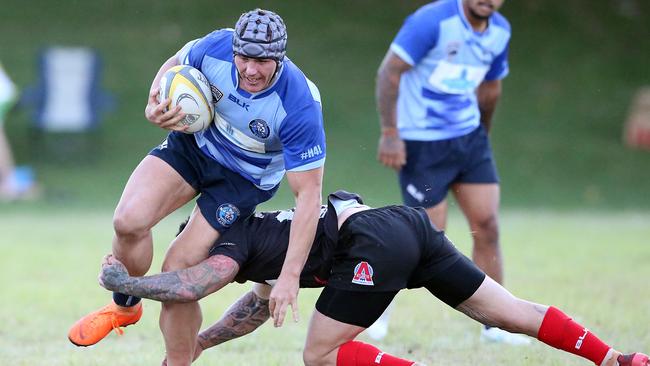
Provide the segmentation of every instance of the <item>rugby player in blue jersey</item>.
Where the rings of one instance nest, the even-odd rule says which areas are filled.
[[[171,131],[165,140],[142,160],[129,179],[114,215],[113,255],[123,262],[131,275],[143,276],[151,266],[153,252],[151,228],[162,219],[197,196],[196,204],[186,228],[172,243],[163,262],[163,272],[191,266],[205,259],[214,241],[239,219],[252,215],[257,204],[272,198],[285,174],[296,200],[296,214],[287,255],[270,303],[276,326],[281,326],[289,305],[297,321],[297,297],[299,277],[315,233],[321,202],[322,175],[325,158],[325,139],[319,90],[286,55],[287,30],[281,17],[270,11],[257,9],[241,15],[234,29],[220,29],[187,44],[163,64],[154,79],[145,112],[147,119],[157,126]],[[211,84],[216,111],[214,123],[204,132],[186,134],[176,125],[184,116],[179,107],[166,110],[170,100],[157,101],[159,80],[168,69],[179,64],[190,65],[202,71]],[[99,341],[114,329],[137,322],[143,312],[138,298],[115,292],[109,305],[80,319],[70,330],[69,338],[75,345],[88,346]],[[189,363],[201,321],[200,306],[196,303],[163,305],[160,322],[170,360],[179,365]]]
[[[448,191],[452,191],[460,208],[467,219],[473,239],[472,258],[478,266],[499,283],[503,282],[503,268],[498,229],[499,183],[488,137],[492,116],[501,93],[501,81],[508,73],[508,48],[511,32],[509,23],[498,11],[504,0],[441,0],[421,7],[407,18],[392,43],[378,71],[376,93],[381,129],[377,158],[385,165],[398,171],[403,200],[406,205],[424,207],[435,226],[443,230],[446,226],[448,204],[446,198]],[[525,340],[496,329],[484,328],[481,333],[484,338],[518,344]],[[387,313],[370,331],[374,338],[381,338],[387,331]]]
[[[556,308],[519,299],[483,273],[477,266],[459,252],[443,233],[433,228],[424,209],[405,206],[390,206],[373,209],[365,205],[358,195],[338,190],[328,197],[328,206],[322,207],[315,238],[300,280],[301,287],[325,287],[318,299],[310,325],[303,357],[306,365],[367,366],[411,366],[417,363],[382,352],[374,346],[353,339],[375,321],[401,289],[423,287],[450,306],[478,321],[528,335],[556,348],[578,355],[603,366],[649,366],[648,357],[640,353],[624,355],[600,340],[597,336]],[[100,284],[110,290],[160,301],[195,301],[233,282],[255,281],[254,289],[236,302],[216,324],[201,332],[196,340],[195,359],[205,349],[252,332],[269,318],[268,301],[270,286],[280,274],[295,217],[294,210],[259,213],[237,223],[216,241],[210,251],[210,257],[199,264],[182,270],[143,277],[131,277],[124,266],[110,255],[105,258],[99,278]]]

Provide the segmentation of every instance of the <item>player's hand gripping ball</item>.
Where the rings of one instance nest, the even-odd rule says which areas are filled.
[[[197,69],[188,65],[179,65],[171,68],[164,74],[160,81],[160,91],[159,100],[162,101],[168,98],[172,98],[168,108],[171,108],[180,105],[186,117],[178,123],[178,127],[185,126],[190,126],[184,133],[193,133],[206,130],[213,120],[214,112],[214,105],[210,85],[206,77]]]

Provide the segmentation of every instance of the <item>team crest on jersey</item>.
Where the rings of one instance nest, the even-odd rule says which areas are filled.
[[[270,134],[270,129],[268,125],[264,120],[260,119],[254,119],[249,123],[249,127],[252,133],[256,136],[263,139],[267,138]]]
[[[448,43],[446,47],[446,51],[448,58],[451,58],[457,55],[460,49],[461,45],[461,43],[457,41],[453,41],[449,43]]]
[[[354,274],[353,278],[351,282],[356,284],[370,286],[374,286],[373,277],[374,272],[372,266],[368,263],[366,261],[362,261],[355,266],[354,270]]]
[[[218,222],[225,227],[229,227],[236,221],[240,214],[239,209],[235,206],[229,203],[227,203],[219,206],[216,213],[216,217]]]
[[[215,86],[211,84],[210,83],[210,87],[213,98],[213,103],[215,104],[219,102],[222,98],[224,94]]]

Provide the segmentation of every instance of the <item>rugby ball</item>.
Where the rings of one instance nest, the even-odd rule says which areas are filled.
[[[185,116],[178,124],[178,126],[190,126],[184,133],[194,133],[206,130],[209,126],[213,119],[214,111],[214,105],[210,85],[206,77],[197,69],[188,65],[179,65],[173,67],[166,71],[160,81],[160,89],[159,100],[162,101],[168,98],[172,98],[168,108],[172,108],[178,105],[180,105]]]

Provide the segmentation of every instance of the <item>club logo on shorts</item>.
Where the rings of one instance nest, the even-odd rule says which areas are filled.
[[[225,227],[229,227],[236,221],[240,214],[239,209],[230,203],[226,203],[219,206],[216,213],[216,217],[218,222]]]
[[[157,148],[158,150],[162,150],[168,147],[168,141],[166,137],[162,142]]]
[[[249,123],[249,127],[252,133],[256,136],[263,139],[267,138],[270,134],[270,130],[268,125],[264,120],[260,119],[254,119]]]
[[[352,281],[352,283],[369,286],[375,286],[372,278],[374,272],[372,267],[368,262],[362,261],[355,266],[354,271],[354,275]]]

